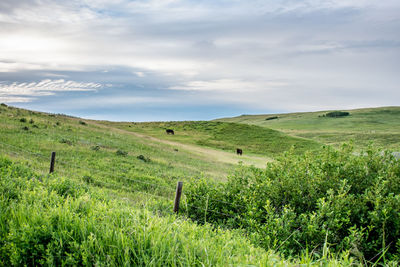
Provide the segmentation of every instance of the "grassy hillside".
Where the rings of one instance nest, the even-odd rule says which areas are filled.
[[[29,111],[0,105],[0,266],[43,265],[178,266],[268,266],[315,265],[342,266],[362,262],[363,258],[346,249],[330,253],[330,240],[323,241],[324,233],[315,228],[307,230],[318,239],[309,239],[308,232],[299,231],[298,222],[305,228],[314,211],[311,206],[307,215],[288,213],[291,217],[281,216],[280,211],[291,211],[292,194],[297,196],[295,203],[306,204],[324,203],[325,187],[312,191],[311,181],[307,183],[308,194],[316,199],[306,202],[301,191],[312,170],[317,182],[324,178],[327,170],[338,171],[327,159],[317,157],[323,168],[315,168],[310,164],[313,154],[302,155],[304,150],[320,148],[317,142],[288,136],[277,131],[258,126],[234,123],[208,122],[120,123],[93,121],[66,116]],[[235,164],[240,160],[248,164],[260,160],[264,165],[269,156],[276,158],[291,145],[298,147],[297,154],[288,157],[286,163],[275,168],[276,184],[271,183],[270,166],[264,169]],[[177,181],[185,181],[180,213],[178,217],[171,211]],[[390,189],[384,195],[387,207],[396,206],[399,199]],[[315,227],[325,227],[326,214],[332,214],[331,206],[325,206],[324,211],[315,223]],[[376,177],[398,177],[399,168],[390,167]],[[48,174],[51,151],[57,151],[55,173]],[[299,237],[319,245],[315,247],[296,245]],[[270,201],[281,198],[275,213],[269,209]],[[233,150],[239,145],[245,151],[244,157],[236,156]],[[174,128],[176,135],[165,135],[165,128]],[[275,194],[264,193],[272,184]],[[244,187],[232,187],[232,179]],[[303,178],[304,183],[297,183],[297,177]],[[389,213],[387,219],[384,223],[392,222]],[[378,154],[373,162],[381,162]],[[398,228],[391,228],[394,236]],[[359,242],[355,237],[348,242]],[[296,164],[297,157],[304,160]],[[346,170],[359,170],[350,166]],[[374,244],[374,249],[383,242]],[[365,232],[354,232],[363,236]],[[346,216],[340,218],[347,222]],[[382,260],[379,256],[374,262]]]
[[[241,123],[259,126],[280,131],[293,136],[305,138],[326,144],[339,145],[343,142],[347,142],[353,140],[357,148],[366,147],[368,143],[373,142],[380,147],[392,149],[396,150],[400,150],[400,107],[383,107],[381,108],[373,108],[350,110],[346,110],[351,114],[348,116],[334,118],[323,116],[330,111],[299,113],[277,114],[255,115],[247,115],[231,118],[224,118],[217,121]]]
[[[123,129],[134,132],[142,133],[167,140],[215,148],[235,153],[236,148],[241,148],[245,154],[251,154],[264,155],[272,158],[289,150],[292,146],[296,146],[296,152],[300,154],[308,150],[314,150],[320,148],[321,145],[314,141],[296,137],[289,136],[281,132],[254,125],[250,125],[235,123],[200,121],[187,121],[185,122],[161,122],[139,123],[112,123],[108,122],[107,124]],[[165,129],[174,129],[175,135],[167,135]]]
[[[0,109],[0,266],[43,265],[75,265],[176,266],[222,266],[227,263],[264,265],[270,259],[284,263],[285,261],[262,249],[253,247],[246,238],[234,232],[213,229],[208,226],[199,226],[184,219],[177,218],[171,213],[176,182],[207,177],[222,180],[234,165],[209,160],[189,151],[175,151],[173,146],[126,134],[72,117],[28,111],[2,105]],[[56,151],[55,173],[48,174],[51,151]]]

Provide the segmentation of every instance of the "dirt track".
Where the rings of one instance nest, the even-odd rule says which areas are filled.
[[[191,144],[185,144],[168,140],[161,139],[140,133],[125,130],[101,124],[91,121],[91,124],[103,128],[113,129],[113,131],[138,137],[142,139],[146,139],[155,142],[169,145],[186,151],[195,154],[205,157],[214,161],[233,164],[237,164],[241,161],[246,165],[253,165],[257,167],[265,167],[267,162],[271,162],[272,158],[249,155],[245,154],[241,156],[236,155],[234,152],[228,152],[211,148],[193,145]]]

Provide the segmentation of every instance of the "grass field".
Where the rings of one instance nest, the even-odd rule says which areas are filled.
[[[224,118],[216,121],[233,122],[259,126],[280,131],[291,136],[300,137],[315,141],[321,143],[337,146],[344,142],[353,141],[356,147],[365,147],[371,142],[378,146],[387,149],[400,150],[400,107],[382,107],[380,108],[369,108],[363,109],[347,110],[350,114],[349,116],[336,118],[324,117],[322,116],[330,111],[299,113],[277,114],[253,115],[247,115],[231,118]],[[277,117],[279,118],[267,120],[272,117]]]
[[[231,152],[235,154],[236,148],[241,148],[245,154],[256,155],[263,155],[272,158],[289,150],[293,145],[296,149],[297,153],[301,154],[308,150],[314,150],[320,148],[321,144],[314,141],[302,138],[289,136],[281,132],[263,127],[252,125],[233,123],[206,121],[187,121],[185,122],[160,122],[138,123],[119,123],[103,122],[106,124],[118,128],[134,132],[141,133],[166,140],[205,147],[209,147]],[[174,129],[175,135],[166,135],[166,129]]]
[[[295,130],[284,119],[272,120],[276,127],[267,128],[261,123],[240,120],[236,123],[226,122],[167,122],[139,123],[94,121],[71,117],[65,115],[41,113],[0,105],[0,266],[43,265],[57,266],[61,265],[190,266],[267,266],[271,265],[286,266],[303,264],[321,266],[342,266],[361,262],[348,251],[336,254],[329,252],[328,243],[320,250],[305,250],[298,254],[282,256],[277,252],[267,247],[261,247],[257,240],[249,233],[228,223],[206,223],[213,210],[208,211],[208,195],[206,205],[189,208],[185,188],[200,181],[211,181],[224,184],[231,177],[247,178],[263,173],[267,162],[273,162],[294,145],[294,155],[301,157],[306,150],[317,151],[323,146],[323,139],[304,136],[294,136]],[[184,180],[183,213],[176,217],[172,211],[176,182]],[[52,151],[56,151],[55,174],[48,175],[50,155]],[[387,114],[387,125],[396,125],[395,115],[383,112],[382,121]],[[222,215],[230,199],[220,198]],[[201,221],[193,222],[187,218],[200,213]],[[285,242],[286,237],[277,241],[273,248],[280,248]],[[234,151],[238,146],[244,150],[244,156],[237,156]],[[249,207],[248,218],[257,213],[256,207]],[[175,135],[166,135],[165,128],[174,129]],[[306,128],[314,115],[305,114],[310,117],[308,123],[298,123]],[[288,115],[287,120],[293,125],[296,121]],[[325,124],[326,131],[336,128]],[[387,146],[396,147],[397,141]],[[190,214],[194,208],[198,209],[196,213]],[[380,130],[383,134],[385,126],[381,126]]]

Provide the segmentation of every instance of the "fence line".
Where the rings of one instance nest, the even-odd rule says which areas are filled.
[[[60,160],[60,156],[58,153],[58,159],[57,157],[56,162],[62,165],[65,167],[72,164],[73,163],[76,167],[77,169],[86,170],[90,172],[97,173],[97,174],[110,175],[108,176],[113,177],[117,176],[122,177],[130,181],[149,185],[156,187],[163,188],[170,190],[173,190],[173,188],[153,183],[142,181],[135,179],[127,177],[106,171],[104,171],[97,169],[92,168],[84,169],[82,168],[84,167],[78,166],[77,167],[76,162],[69,162],[64,160]],[[27,150],[13,145],[7,144],[0,142],[0,144],[15,148],[21,151],[37,156],[42,157],[47,160],[50,158],[40,153]]]
[[[186,206],[189,206],[196,209],[202,210],[208,212],[210,212],[226,216],[233,218],[237,218],[240,219],[240,216],[236,215],[229,214],[213,210],[211,210],[199,207],[191,204],[185,203]]]
[[[75,161],[68,161],[60,159],[60,155],[58,153],[58,157],[56,160],[57,164],[59,164],[66,168],[74,164],[75,168],[68,168],[71,170],[59,169],[56,171],[64,174],[73,175],[77,177],[83,175],[78,173],[74,170],[78,169],[91,172],[97,174],[105,175],[114,180],[113,178],[119,177],[131,182],[149,185],[155,188],[161,188],[166,189],[172,193],[173,188],[166,186],[130,178],[124,175],[120,175],[113,173],[92,168],[84,168],[78,165],[77,165]],[[102,181],[96,180],[94,183],[105,185],[106,187],[111,188],[123,190],[129,192],[136,192],[141,193],[155,197],[159,197],[161,198],[168,199],[167,197],[159,195],[153,194],[147,192],[136,190],[131,189],[124,185],[121,185],[117,183],[110,183]],[[50,157],[38,152],[33,152],[29,150],[13,145],[0,142],[0,144],[4,145],[35,156],[45,159],[49,161]],[[226,216],[234,218],[238,218],[238,216],[217,211],[205,209],[191,204],[185,203],[185,205],[190,207],[209,212],[215,213]],[[208,199],[212,202],[216,202],[228,205],[234,208],[243,208],[247,209],[247,207],[239,204],[235,204],[225,201],[213,199]],[[204,196],[195,194],[194,197],[198,197],[200,198],[207,199],[209,198]],[[15,151],[10,152],[23,156],[25,159],[25,156]],[[187,195],[183,192],[181,192],[185,195],[187,200]]]
[[[238,208],[238,207],[242,208],[247,209],[247,207],[243,205],[238,204],[234,204],[229,202],[224,201],[215,199],[210,199],[210,201],[217,202],[229,205],[232,207]],[[192,196],[201,198],[205,199],[209,199],[205,196],[194,194],[192,195]]]
[[[96,180],[95,183],[99,183],[105,185],[112,186],[112,188],[119,189],[126,191],[133,192],[138,192],[158,197],[166,198],[166,197],[145,192],[137,190],[133,190],[126,187],[126,186],[115,183],[109,183],[102,181]],[[44,154],[34,152],[11,145],[0,142],[0,144],[6,145],[14,148],[26,153],[44,158],[48,161],[50,158],[43,155]],[[171,188],[153,183],[146,182],[126,177],[122,177],[129,179],[129,181],[138,183],[145,184],[152,186],[156,188],[164,188],[169,189],[171,194],[173,192]],[[112,178],[119,175],[103,171],[90,168],[88,169],[84,169],[80,166],[76,166],[76,169],[87,170],[98,174],[107,175]],[[56,171],[64,174],[73,175],[77,177],[82,175],[75,171],[76,170],[72,168],[67,171],[63,169],[59,169]],[[65,161],[57,159],[56,162],[66,167],[71,164]],[[9,150],[7,151],[25,158],[27,157],[20,153],[13,151]]]
[[[169,190],[171,190],[171,194],[173,189],[174,188],[161,185],[148,182],[142,181],[127,177],[123,177],[122,175],[118,175],[114,173],[109,172],[96,169],[92,168],[89,168],[88,171],[91,172],[104,175],[107,175],[112,178],[117,176],[122,177],[132,182],[135,182],[150,185],[154,187],[163,188]],[[33,152],[13,145],[7,144],[0,142],[0,144],[6,145],[20,150],[36,156],[42,157],[48,161],[49,157],[44,155],[41,153],[37,152]],[[226,201],[212,199],[209,201],[225,204],[237,209],[242,208],[247,209],[247,207],[243,205],[238,204],[234,204]],[[62,158],[62,155],[58,155],[56,162],[62,164],[65,166],[71,165],[73,163],[77,169],[86,170],[81,167],[82,166],[76,165],[76,162],[68,162],[64,160],[61,160],[60,157]],[[207,197],[200,195],[193,195],[193,196],[205,199],[207,199]],[[185,194],[184,191],[183,194]]]

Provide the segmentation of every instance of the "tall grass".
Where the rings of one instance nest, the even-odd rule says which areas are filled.
[[[270,255],[263,250],[253,247],[245,238],[234,232],[214,229],[209,226],[200,226],[174,216],[159,217],[144,209],[134,209],[125,203],[113,200],[99,190],[95,192],[83,185],[64,178],[53,176],[39,176],[19,164],[15,164],[5,158],[0,158],[0,226],[0,266],[42,265],[59,266],[65,265],[136,266],[223,266],[227,264],[245,264],[250,263],[262,266],[268,262]]]

